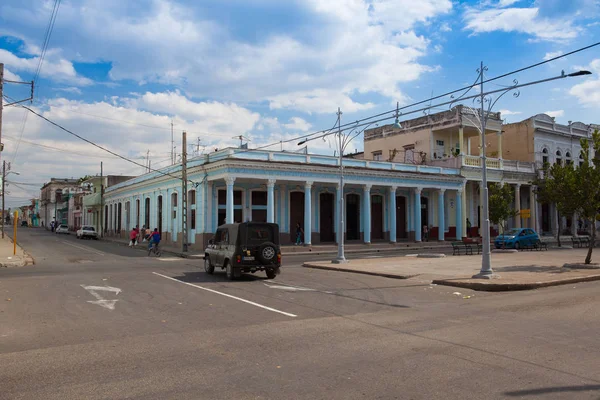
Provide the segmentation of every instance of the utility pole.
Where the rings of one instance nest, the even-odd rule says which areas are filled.
[[[183,131],[182,136],[182,200],[182,242],[182,251],[187,253],[188,249],[188,233],[187,216],[188,212],[187,201],[187,148],[186,131]]]
[[[101,195],[100,203],[101,207],[100,214],[100,228],[101,234],[100,232],[101,237],[103,237],[104,229],[104,211],[103,198],[104,194],[103,175],[103,162],[101,162],[100,183],[100,197]]]
[[[2,125],[3,103],[3,96],[4,74],[4,64],[0,62],[0,155],[3,149],[2,140]],[[4,230],[2,230],[2,237],[4,237],[3,232],[4,234]],[[3,186],[4,184],[4,174],[3,176]],[[4,211],[4,207],[3,206],[2,211]],[[4,189],[3,191],[3,197],[4,195]]]
[[[146,162],[147,160],[146,164],[147,172],[150,172],[149,165],[150,165],[149,162],[149,149],[147,152]]]
[[[1,216],[2,222],[1,221],[2,231],[2,238],[4,238],[5,214],[4,216],[5,202],[5,189],[6,167],[6,162],[7,161],[3,160],[2,171],[2,218]],[[0,68],[3,67],[2,63],[1,65],[0,63]],[[0,88],[1,86],[1,81],[0,83]],[[0,97],[0,101],[1,103],[1,99]]]
[[[197,139],[197,144],[196,155],[199,156],[200,154],[200,144],[201,140],[199,136]]]

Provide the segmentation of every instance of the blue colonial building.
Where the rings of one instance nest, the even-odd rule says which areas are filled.
[[[188,160],[188,192],[182,195],[181,168],[178,164],[109,187],[105,193],[105,234],[127,237],[127,232],[137,225],[160,229],[165,243],[181,243],[182,210],[182,196],[187,195],[189,236],[186,241],[194,248],[200,249],[204,247],[218,226],[227,222],[262,221],[279,223],[282,243],[292,243],[297,223],[304,229],[306,244],[335,243],[340,237],[337,207],[340,203],[340,196],[344,196],[345,241],[358,243],[410,241],[422,241],[423,226],[428,226],[429,238],[441,240],[455,238],[462,230],[463,220],[461,204],[465,180],[458,169],[435,166],[344,158],[344,188],[339,185],[339,158],[329,156],[228,148]]]

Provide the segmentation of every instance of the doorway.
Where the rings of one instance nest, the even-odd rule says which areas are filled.
[[[360,196],[357,194],[348,194],[346,197],[346,216],[345,220],[346,230],[346,240],[360,240]]]
[[[163,219],[163,197],[164,196],[160,195],[157,202],[158,204],[157,209],[158,207],[158,230],[160,233],[162,237],[163,234],[163,228],[162,230],[163,224],[162,225]]]
[[[403,196],[396,196],[396,211],[395,215],[396,221],[396,227],[397,235],[396,239],[403,238],[407,238],[406,223],[406,198]],[[392,240],[395,238],[391,238]]]
[[[426,197],[421,197],[421,227],[417,228],[423,230],[423,226],[428,226],[429,228],[429,224],[428,215],[429,217],[428,208],[428,198]]]
[[[320,198],[319,210],[320,212],[319,224],[320,228],[320,242],[335,242],[334,227],[334,195],[331,193],[321,193]]]
[[[305,196],[304,192],[290,192],[290,218],[289,222],[291,242],[296,242],[296,224],[299,223],[303,230],[305,229],[304,224],[305,211],[304,208],[304,198]],[[310,234],[305,231],[305,235]],[[302,242],[304,242],[305,238],[302,238]]]
[[[550,205],[548,204],[542,204],[542,232],[550,232],[552,231],[551,224],[551,220]]]
[[[371,240],[383,240],[383,196],[379,195],[372,195],[371,198]]]

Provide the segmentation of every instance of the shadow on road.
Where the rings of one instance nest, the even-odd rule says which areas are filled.
[[[532,395],[540,395],[552,393],[567,392],[579,392],[596,391],[600,391],[600,385],[583,385],[579,386],[571,386],[551,387],[545,388],[529,389],[517,391],[505,392],[506,396],[517,397]]]
[[[223,282],[230,282],[227,278],[224,271],[223,272],[217,271],[212,275],[210,275],[203,271],[197,272],[184,272],[184,276],[176,276],[172,278],[191,283]],[[240,277],[233,282],[243,282],[268,281],[268,280],[264,274],[260,275],[251,274],[246,273],[242,273]],[[260,272],[256,273],[260,274]]]

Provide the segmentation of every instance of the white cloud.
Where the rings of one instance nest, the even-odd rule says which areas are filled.
[[[543,58],[543,60],[547,60],[563,55],[563,51],[559,51],[561,50],[554,52],[547,52]]]
[[[440,31],[443,32],[451,32],[452,30],[452,29],[448,23],[446,22],[440,26]]]
[[[186,6],[162,0],[152,0],[142,14],[131,17],[121,2],[107,2],[99,8],[93,0],[62,3],[60,17],[62,26],[69,28],[69,39],[77,36],[78,44],[76,51],[69,42],[63,41],[64,57],[86,62],[105,61],[113,62],[110,76],[114,81],[131,79],[141,84],[158,82],[176,85],[189,95],[219,100],[240,102],[276,100],[271,108],[281,108],[281,104],[294,105],[293,101],[279,101],[280,97],[293,97],[299,93],[310,93],[311,100],[299,101],[301,109],[313,112],[330,112],[331,107],[321,108],[306,106],[307,102],[330,104],[328,98],[314,99],[320,94],[341,93],[342,104],[335,104],[356,110],[370,108],[370,103],[361,104],[352,97],[356,94],[376,93],[398,101],[406,98],[401,89],[401,83],[414,81],[433,68],[418,62],[426,53],[430,44],[428,39],[415,33],[415,27],[432,23],[435,18],[452,10],[452,0],[307,0],[296,5],[312,16],[301,29],[262,35],[257,41],[236,38],[234,29],[229,29],[222,20],[207,17],[205,2],[193,2]],[[6,12],[4,18],[20,16],[24,24],[38,28],[46,24],[41,11],[16,8],[10,12]],[[53,35],[53,44],[60,39],[60,35]]]
[[[512,5],[520,1],[521,0],[499,0],[497,5],[499,6],[497,7],[507,7]]]
[[[299,117],[292,117],[289,123],[282,125],[286,128],[293,131],[301,131],[305,132],[311,129],[312,125],[303,119]]]
[[[502,116],[517,115],[521,114],[523,112],[517,111],[513,111],[506,109],[501,109],[503,110],[499,110]]]
[[[580,34],[581,29],[573,25],[573,20],[567,17],[554,19],[541,16],[539,7],[521,8],[508,8],[500,9],[496,8],[484,9],[473,7],[467,7],[464,16],[466,24],[465,29],[471,31],[476,34],[496,31],[517,32],[527,34],[536,39],[550,41],[561,42],[576,38]]]
[[[360,103],[353,101],[351,97],[346,93],[338,92],[331,90],[316,89],[311,91],[290,93],[282,95],[275,96],[269,99],[271,109],[293,109],[303,111],[309,113],[334,113],[339,106],[345,112],[354,112],[373,108],[375,105],[371,103]]]
[[[71,62],[63,58],[57,57],[50,52],[44,59],[43,65],[40,76],[59,82],[66,82],[74,85],[85,86],[94,83],[89,79],[78,75],[75,70]],[[0,57],[7,66],[17,71],[23,71],[31,73],[35,73],[39,63],[39,57],[25,58],[21,58],[6,50],[0,48]]]
[[[545,111],[544,114],[546,114],[550,116],[556,118],[565,116],[564,115],[564,110],[556,110],[554,111]]]
[[[579,103],[585,106],[590,107],[600,108],[600,78],[588,78],[588,79],[571,87],[569,94],[577,98]],[[586,67],[575,67],[576,70],[590,70],[594,72],[593,77],[597,77],[600,72],[600,59],[595,59]]]
[[[4,79],[7,80],[17,81],[22,82],[23,80],[20,76],[12,72],[8,69],[5,66],[4,73]]]
[[[65,92],[68,93],[81,95],[82,93],[81,89],[80,89],[76,87],[68,87],[64,88],[58,88],[54,90]]]

